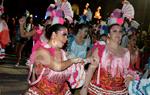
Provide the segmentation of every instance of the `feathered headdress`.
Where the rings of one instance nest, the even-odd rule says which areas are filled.
[[[120,12],[123,12],[119,9],[115,9],[111,14],[109,19],[108,20],[108,25],[115,24],[116,23],[122,25],[124,21],[124,19],[122,17],[122,13]]]

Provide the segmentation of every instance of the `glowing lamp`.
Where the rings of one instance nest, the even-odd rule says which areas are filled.
[[[100,11],[101,9],[100,5],[97,9],[97,11],[95,13],[94,18],[99,19],[101,19]]]

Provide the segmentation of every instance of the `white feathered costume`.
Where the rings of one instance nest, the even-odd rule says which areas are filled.
[[[73,21],[73,13],[71,5],[67,0],[63,1],[65,0],[55,0],[55,4],[50,4],[50,5],[47,9],[46,15],[45,18],[46,19],[49,15],[52,19],[52,24],[58,23],[63,24],[64,23],[64,19],[66,19],[70,22],[68,23],[72,23]]]

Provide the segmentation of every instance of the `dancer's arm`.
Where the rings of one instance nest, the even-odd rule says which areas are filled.
[[[134,71],[129,68],[130,60],[130,52],[127,50],[125,54],[125,59],[126,57],[125,62],[127,63],[125,63],[127,67],[127,71],[125,71],[124,76],[124,78],[125,86],[128,87],[131,80],[132,81],[134,79],[139,79],[139,75],[135,72],[137,71]]]
[[[34,35],[36,33],[34,29],[30,32],[26,32],[24,28],[24,26],[26,22],[25,17],[21,17],[23,18],[19,19],[19,23],[20,25],[19,29],[20,31],[21,37],[26,37],[24,38],[29,37],[30,37]]]
[[[87,90],[93,75],[95,71],[98,66],[99,62],[98,53],[98,49],[96,49],[93,53],[91,59],[90,58],[91,62],[91,63],[86,74],[85,83],[80,92],[81,95],[87,95]]]
[[[36,51],[35,54],[35,64],[42,64],[46,66],[55,71],[62,71],[66,69],[70,66],[75,63],[78,63],[82,61],[82,59],[81,58],[77,58],[71,59],[64,61],[61,62],[57,61],[54,59],[52,57],[47,50],[41,49],[40,49]]]

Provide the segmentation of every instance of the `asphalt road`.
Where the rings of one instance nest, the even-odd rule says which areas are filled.
[[[27,80],[27,76],[28,70],[27,66],[23,65],[21,65],[25,62],[21,61],[22,62],[20,66],[19,67],[15,67],[15,61],[14,61],[16,58],[16,56],[12,56],[8,55],[10,56],[6,56],[6,58],[2,60],[0,58],[0,95],[20,95],[28,88],[26,78]]]

